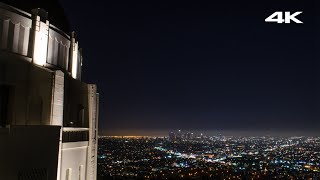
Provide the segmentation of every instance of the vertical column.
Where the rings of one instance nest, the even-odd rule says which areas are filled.
[[[52,93],[52,112],[51,121],[50,125],[62,126],[63,124],[63,113],[64,95],[64,73],[61,71],[55,71],[54,75],[54,79]]]
[[[79,48],[79,56],[78,54],[79,58],[78,57],[79,61],[78,64],[79,62],[78,67],[77,76],[79,80],[81,80],[82,70],[83,57],[82,54],[82,48]]]
[[[69,168],[68,167],[65,179],[67,180],[71,180],[72,176],[72,170],[73,169]]]
[[[72,32],[71,37],[71,56],[70,61],[71,59],[70,63],[71,61],[70,65],[70,69],[69,69],[73,78],[76,79],[78,78],[78,73],[79,59],[78,61],[79,56],[79,52],[78,41],[76,40],[76,36],[75,32]]]
[[[46,63],[47,54],[48,40],[49,28],[48,13],[44,10],[39,8],[37,9],[33,9],[32,12],[32,33],[33,37],[32,38],[33,48],[32,55],[33,59],[33,63],[38,64],[36,65],[44,66]]]
[[[96,85],[94,85],[90,84],[89,86],[88,84],[88,92],[89,118],[89,143],[87,161],[87,180],[92,180],[96,179],[96,175],[97,157],[97,133],[98,113],[98,103],[99,98],[97,93],[97,89]]]
[[[64,96],[64,74],[63,72],[59,70],[60,71],[55,71],[53,77],[54,77],[53,81],[52,92],[52,101],[51,108],[52,106],[51,114],[51,118],[50,125],[61,126],[61,127],[63,126],[63,116]],[[62,159],[61,156],[62,156],[61,152],[62,146],[62,127],[61,129],[60,128],[59,148],[58,158],[57,173],[57,180],[60,180],[61,170],[61,163]]]
[[[97,161],[98,145],[98,130],[99,114],[99,104],[100,100],[99,97],[99,93],[96,93],[95,104],[95,109],[96,109],[94,113],[95,119],[95,121],[94,126],[95,124],[94,130],[94,134],[95,138],[94,139],[95,147],[94,152],[95,154],[93,168],[94,168],[93,177],[94,175],[93,179],[97,179]]]

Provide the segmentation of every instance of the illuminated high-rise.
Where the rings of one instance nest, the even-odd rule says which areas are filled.
[[[174,142],[176,140],[176,136],[174,132],[170,132],[169,135],[169,141]]]
[[[0,180],[30,180],[92,180],[96,179],[96,166],[98,111],[99,98],[96,85],[92,84],[87,84],[81,81],[81,73],[83,56],[75,33],[68,33],[51,23],[48,18],[48,13],[42,9],[34,9],[30,12],[23,11],[18,7],[0,3]]]

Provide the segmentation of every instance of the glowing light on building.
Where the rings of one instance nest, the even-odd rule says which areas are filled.
[[[43,66],[46,64],[47,51],[48,41],[48,27],[49,23],[47,20],[46,23],[40,21],[40,17],[38,15],[36,18],[35,29],[34,46],[33,55],[33,59],[34,63],[38,65]]]
[[[77,78],[78,64],[78,42],[73,42],[75,41],[75,37],[74,39],[73,37],[72,42],[73,40],[72,45],[73,45],[72,52],[72,69],[71,73],[73,78],[75,79]]]

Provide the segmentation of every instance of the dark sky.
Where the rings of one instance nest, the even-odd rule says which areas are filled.
[[[84,51],[83,77],[86,82],[97,83],[101,94],[100,109],[100,131],[111,134],[128,131],[154,131],[170,129],[235,130],[264,130],[315,131],[320,130],[320,58],[319,33],[320,9],[316,1],[235,1],[211,1],[211,3],[194,1],[181,3],[175,2],[152,1],[142,3],[138,1],[108,1],[93,0],[89,1],[61,1],[67,16],[71,22],[70,27],[78,32],[79,42]],[[304,11],[297,18],[305,24],[285,24],[267,23],[263,20],[276,11]]]

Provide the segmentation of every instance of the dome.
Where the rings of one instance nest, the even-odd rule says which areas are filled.
[[[31,10],[37,8],[41,8],[45,9],[48,13],[49,22],[66,33],[69,33],[69,23],[63,8],[58,0],[3,0],[2,2],[14,7],[20,9],[29,13],[31,13]]]

